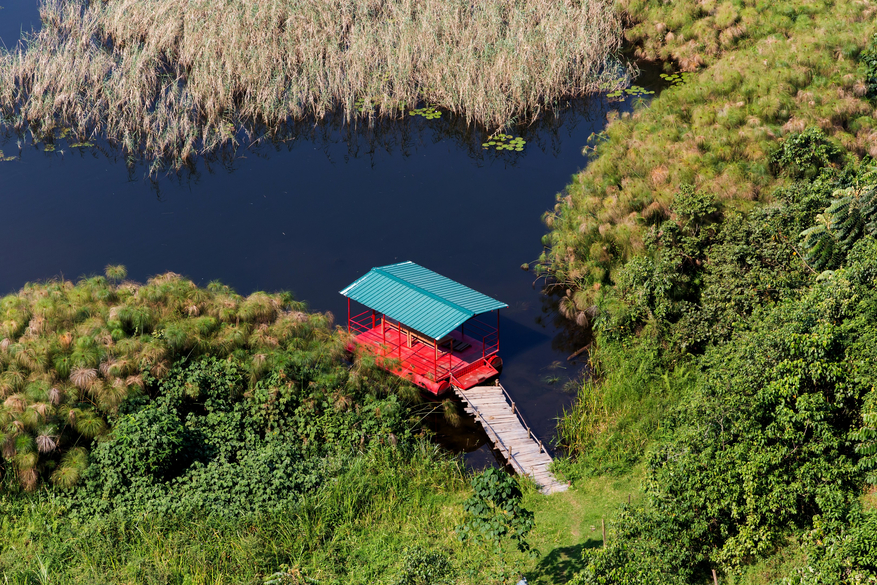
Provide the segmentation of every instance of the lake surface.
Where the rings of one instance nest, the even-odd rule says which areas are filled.
[[[333,312],[340,324],[346,318],[346,302],[338,291],[375,266],[411,260],[509,304],[501,314],[501,355],[506,365],[501,378],[533,429],[546,443],[554,437],[556,419],[574,398],[562,386],[582,375],[583,361],[566,361],[586,340],[560,326],[533,275],[519,267],[538,258],[545,229],[540,216],[555,204],[555,196],[588,161],[581,151],[591,134],[603,130],[609,110],[630,111],[631,101],[618,102],[599,97],[573,103],[558,116],[509,132],[528,140],[523,153],[482,150],[487,133],[446,114],[436,121],[416,117],[355,129],[345,124],[302,125],[294,138],[201,160],[194,171],[148,179],[146,163],[127,161],[119,151],[103,143],[93,148],[71,148],[59,140],[54,151],[12,134],[0,139],[0,149],[18,159],[0,165],[0,296],[18,290],[25,282],[102,273],[105,264],[125,264],[131,278],[141,282],[158,273],[176,271],[203,285],[216,278],[244,294],[259,290],[291,290],[313,310]],[[0,13],[0,40],[11,47],[21,30],[39,25],[35,1],[8,3]],[[484,447],[468,458],[472,465],[485,465],[490,455]],[[470,441],[467,451],[483,441]]]

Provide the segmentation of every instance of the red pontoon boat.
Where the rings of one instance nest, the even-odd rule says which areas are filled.
[[[499,310],[507,305],[412,262],[404,262],[373,269],[340,292],[348,298],[348,331],[354,336],[351,348],[369,351],[376,355],[381,366],[435,395],[441,395],[453,385],[463,389],[471,388],[498,374],[503,364],[499,356]],[[352,309],[352,303],[364,306],[366,310]],[[495,312],[495,317],[484,317]]]

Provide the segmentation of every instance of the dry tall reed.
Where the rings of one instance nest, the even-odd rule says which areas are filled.
[[[107,0],[45,0],[41,8],[42,29],[14,51],[0,54],[0,113],[17,128],[46,133],[59,126],[72,127],[81,137],[102,133],[131,150],[144,146],[148,153],[183,163],[194,154],[234,142],[239,128],[277,128],[289,119],[320,118],[340,109],[349,121],[356,116],[398,115],[417,103],[431,103],[466,116],[470,122],[496,127],[531,116],[563,98],[585,94],[618,82],[618,67],[612,56],[620,47],[621,22],[612,0],[270,0],[260,2],[221,0]]]

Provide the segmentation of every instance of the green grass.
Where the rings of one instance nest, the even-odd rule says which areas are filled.
[[[535,512],[536,529],[530,542],[541,553],[534,564],[524,572],[529,583],[536,585],[555,585],[567,582],[575,572],[582,569],[581,553],[584,549],[600,547],[603,543],[601,519],[607,524],[607,537],[611,538],[611,519],[621,504],[637,502],[642,495],[641,487],[642,469],[635,469],[626,475],[594,477],[576,482],[570,490],[548,497],[531,492],[525,500],[524,505]]]
[[[569,478],[576,479],[593,475],[628,473],[640,461],[650,445],[670,435],[671,428],[667,415],[695,380],[695,371],[683,365],[665,364],[661,356],[661,347],[648,335],[625,342],[614,341],[600,334],[591,355],[593,377],[583,381],[579,389],[576,401],[559,422],[558,431],[561,444],[571,457],[558,463],[559,467]]]
[[[25,498],[0,495],[0,573],[8,584],[41,583],[40,572],[43,566],[51,583],[153,584],[158,583],[214,584],[229,583],[258,583],[284,565],[323,583],[390,583],[398,575],[402,554],[407,546],[418,545],[447,554],[459,570],[459,584],[503,583],[523,573],[531,584],[563,584],[580,566],[582,549],[602,546],[601,519],[609,521],[618,505],[640,498],[640,470],[623,477],[599,477],[580,482],[566,493],[545,496],[529,488],[523,504],[536,513],[536,527],[529,540],[539,553],[535,559],[508,547],[498,556],[491,549],[460,543],[453,529],[462,519],[462,502],[469,494],[468,485],[457,463],[439,457],[429,448],[409,460],[395,459],[391,450],[359,461],[332,486],[326,486],[295,511],[282,511],[248,520],[224,520],[213,517],[165,517],[113,518],[85,523],[72,522],[65,516],[63,500],[46,493]],[[509,579],[498,578],[504,570]]]

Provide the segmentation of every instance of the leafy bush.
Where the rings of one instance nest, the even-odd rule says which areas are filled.
[[[869,584],[877,583],[877,550],[874,545],[877,541],[877,512],[856,510],[847,517],[838,522],[820,518],[814,519],[814,527],[804,535],[804,549],[807,555],[807,564],[792,575],[782,580],[782,585],[815,585],[825,583],[852,584]]]
[[[877,169],[872,169],[864,175],[856,185],[836,191],[830,204],[821,215],[817,216],[815,225],[802,232],[803,242],[807,261],[815,268],[821,270],[836,268],[842,264],[853,245],[865,235],[877,236]]]
[[[454,578],[456,573],[447,555],[436,551],[429,551],[417,546],[405,550],[403,556],[403,567],[401,575],[394,581],[394,585],[453,585],[455,582]]]
[[[793,134],[781,141],[779,147],[771,156],[771,161],[775,174],[786,174],[797,179],[813,179],[827,166],[837,163],[844,153],[838,146],[829,141],[822,130],[814,127],[809,127],[804,132]]]
[[[491,468],[473,478],[472,483],[474,494],[463,503],[465,522],[456,528],[461,540],[473,539],[476,543],[482,541],[493,544],[498,553],[506,537],[514,542],[520,551],[524,551],[530,548],[525,538],[534,526],[534,514],[520,505],[523,495],[515,480],[501,469]]]
[[[869,46],[860,56],[860,60],[865,69],[865,73],[866,95],[872,98],[877,97],[877,33],[872,38]]]
[[[395,396],[381,397],[365,392],[352,392],[343,407],[324,400],[325,393],[342,390],[346,380],[337,378],[340,366],[321,362],[313,355],[308,362],[287,362],[259,381],[246,397],[247,379],[243,366],[231,357],[223,361],[211,357],[178,364],[156,387],[157,398],[144,404],[130,404],[132,411],[117,418],[110,434],[94,448],[83,486],[72,498],[79,515],[90,516],[115,512],[130,516],[140,512],[183,513],[196,510],[221,515],[237,516],[269,511],[294,504],[342,466],[344,455],[392,435],[401,449],[411,442],[405,419],[406,411]]]
[[[731,571],[774,552],[793,530],[809,530],[825,521],[837,527],[856,515],[865,474],[854,436],[863,424],[861,413],[864,399],[877,383],[877,351],[874,332],[877,327],[877,294],[873,286],[877,272],[877,239],[865,238],[852,249],[848,266],[815,283],[806,294],[757,310],[730,343],[709,348],[701,362],[703,373],[695,390],[676,410],[677,437],[654,450],[648,458],[647,499],[642,507],[625,508],[615,525],[616,538],[606,550],[586,553],[588,568],[578,578],[580,583],[637,582],[687,582],[706,577],[711,567]],[[866,549],[856,549],[859,536],[838,534],[838,542],[850,540],[849,551],[866,555],[842,561],[852,567],[867,567],[872,562]],[[825,563],[843,559],[831,551]],[[862,524],[863,536],[871,529]]]

